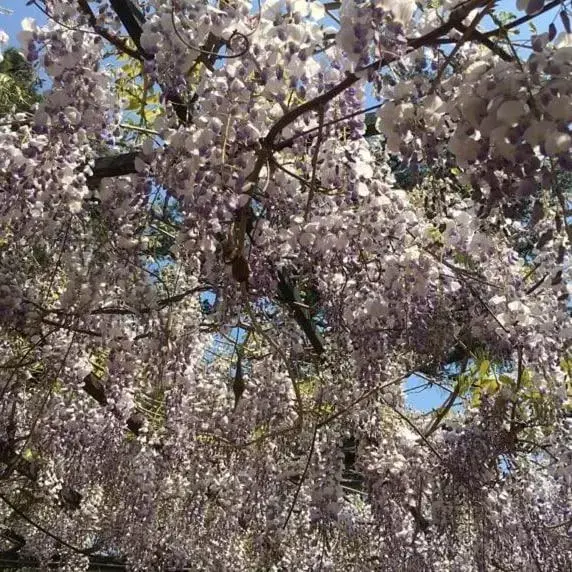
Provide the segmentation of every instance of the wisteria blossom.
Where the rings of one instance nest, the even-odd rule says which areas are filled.
[[[131,570],[209,570],[566,571],[572,569],[571,243],[572,239],[572,38],[569,1],[518,0],[518,15],[502,13],[493,1],[343,0],[339,2],[292,0],[95,0],[37,0],[31,4],[48,22],[25,18],[18,39],[26,60],[47,78],[41,100],[28,111],[0,117],[0,562],[27,561],[45,569],[84,570],[102,561]],[[448,398],[428,413],[412,409],[405,380],[413,378],[428,387],[441,387]],[[538,22],[529,42],[512,32]],[[556,14],[548,29],[539,29],[546,13]]]

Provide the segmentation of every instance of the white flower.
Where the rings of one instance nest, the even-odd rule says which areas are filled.
[[[521,313],[526,314],[530,313],[530,309],[526,306],[520,301],[518,300],[514,300],[508,304],[508,309],[512,312],[517,313]]]
[[[416,9],[416,4],[414,0],[384,0],[383,5],[386,10],[391,10],[395,20],[404,24],[409,24]]]
[[[412,81],[403,81],[394,86],[393,93],[395,98],[400,99],[410,96],[415,90],[415,83]]]
[[[489,68],[489,62],[482,60],[470,64],[466,69],[465,73],[467,80],[471,81],[475,81],[483,75]]]
[[[298,13],[304,17],[310,16],[309,17],[314,20],[319,20],[324,17],[325,13],[325,9],[323,4],[319,2],[309,2],[306,0],[295,0],[292,5],[292,9],[294,13]]]
[[[363,197],[369,196],[370,192],[368,186],[363,182],[359,182],[357,185],[357,192],[358,196]]]
[[[423,115],[427,125],[433,127],[437,124],[446,111],[446,106],[440,97],[434,94],[427,96],[423,101]]]
[[[402,103],[397,107],[399,114],[399,118],[405,120],[409,120],[415,117],[415,107],[413,103]]]
[[[508,139],[508,127],[502,126],[492,130],[490,134],[490,140],[498,154],[507,159],[508,160],[514,160],[515,148]]]
[[[528,105],[519,100],[510,100],[502,103],[497,110],[497,118],[501,121],[509,125],[514,125],[519,119],[527,114],[529,110]]]
[[[26,18],[22,20],[21,25],[22,30],[18,33],[18,40],[24,48],[28,42],[32,39],[34,34],[37,30],[37,24],[33,18]]]
[[[541,120],[543,121],[538,121],[534,120],[527,129],[524,134],[523,138],[533,147],[538,145],[544,141],[545,135],[555,130],[556,128],[555,124],[549,121]]]
[[[144,31],[141,36],[140,41],[141,46],[145,52],[151,53],[155,53],[157,50],[157,45],[160,41],[161,38],[159,34],[150,32],[148,31]]]
[[[568,134],[557,131],[552,131],[546,134],[545,144],[545,148],[547,155],[555,155],[569,151],[571,148],[572,141],[572,137]]]
[[[558,49],[572,46],[572,34],[569,34],[565,32],[561,32],[556,38],[554,42],[554,47]]]
[[[304,247],[311,247],[314,242],[316,237],[312,233],[306,232],[302,232],[298,237],[298,241],[301,246]]]
[[[496,306],[506,301],[506,299],[504,296],[496,295],[489,299],[489,305],[494,306]]]
[[[35,19],[29,17],[22,19],[21,26],[22,30],[28,32],[33,32],[37,30],[37,25]]]
[[[553,60],[556,64],[561,65],[569,65],[572,60],[572,46],[567,45],[558,49],[557,49],[553,56]]]
[[[63,110],[64,114],[68,120],[72,125],[78,125],[81,120],[81,114],[76,108],[72,106],[68,106]]]
[[[461,166],[465,165],[468,161],[473,161],[477,158],[480,148],[480,146],[478,142],[459,131],[458,130],[450,140],[448,147],[451,152],[455,155]]]
[[[554,97],[551,102],[545,107],[546,111],[556,120],[570,121],[572,118],[572,97],[568,96]]]

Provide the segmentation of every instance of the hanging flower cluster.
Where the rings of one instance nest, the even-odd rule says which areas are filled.
[[[570,408],[570,185],[572,94],[569,2],[561,3],[561,34],[554,28],[533,38],[526,56],[513,43],[491,2],[344,1],[340,4],[294,0],[199,2],[167,0],[93,2],[44,0],[46,27],[25,19],[20,37],[24,54],[50,81],[41,102],[25,114],[9,114],[0,124],[0,550],[44,565],[79,571],[104,558],[136,570],[487,570],[570,569]],[[411,409],[404,381],[413,375],[446,389],[449,397],[427,416]],[[544,2],[518,2],[524,22],[545,11]],[[158,118],[145,122],[150,98],[160,101]],[[484,29],[487,15],[498,28]],[[132,63],[115,76],[125,57]],[[362,110],[376,107],[374,120]]]

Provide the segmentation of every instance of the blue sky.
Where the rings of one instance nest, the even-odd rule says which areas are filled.
[[[0,7],[13,13],[9,14],[0,13],[0,29],[4,30],[10,37],[9,44],[13,46],[18,46],[17,35],[21,28],[20,24],[22,20],[27,17],[34,17],[39,23],[46,20],[38,9],[33,6],[27,6],[25,0],[0,0]]]
[[[20,30],[20,24],[23,18],[32,17],[41,25],[47,18],[34,5],[26,5],[26,0],[0,0],[0,8],[10,11],[11,15],[0,13],[0,30],[4,30],[10,37],[9,45],[18,46],[17,36]],[[427,380],[414,376],[406,383],[407,397],[407,402],[413,408],[426,411],[439,407],[447,398],[448,392],[435,386],[427,387]],[[558,17],[558,7],[534,20],[539,32],[546,31],[550,22],[554,21],[559,31],[561,31],[561,24]],[[516,0],[501,0],[498,5],[498,9],[520,15],[516,8]],[[517,38],[521,40],[528,39],[531,33],[528,25],[520,27],[520,33]]]

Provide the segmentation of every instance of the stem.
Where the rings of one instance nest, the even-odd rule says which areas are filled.
[[[320,107],[318,111],[319,119],[319,128],[315,151],[312,160],[312,173],[309,188],[307,202],[304,215],[304,221],[308,221],[312,203],[317,186],[317,168],[319,152],[323,139],[324,109],[324,107]]]
[[[255,316],[245,292],[245,307],[255,329],[259,335],[269,343],[269,344],[282,359],[284,362],[288,371],[289,376],[291,380],[298,408],[298,412],[299,422],[301,423],[303,415],[303,403],[299,388],[296,383],[297,377],[295,373],[290,365],[287,357],[282,349],[260,326]]]
[[[299,482],[290,507],[286,518],[282,527],[284,530],[287,526],[296,504],[301,488],[306,477],[309,469],[310,463],[313,455],[318,429],[319,429],[318,424],[315,424],[313,432],[312,439],[305,466]]]

